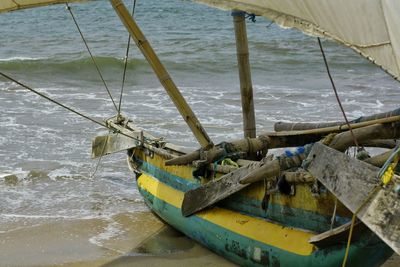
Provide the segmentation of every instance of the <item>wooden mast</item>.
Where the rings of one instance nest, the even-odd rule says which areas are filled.
[[[213,143],[197,118],[181,94],[177,87],[147,40],[121,0],[109,0],[121,20],[125,26],[138,47],[150,65],[168,94],[182,116],[198,141],[200,143],[201,147],[207,149],[213,146]]]
[[[241,11],[233,10],[232,13],[235,31],[237,54],[238,66],[240,82],[240,86],[242,105],[243,122],[244,136],[246,138],[256,138],[256,133],[255,118],[253,96],[253,92],[250,68],[247,35],[245,17],[245,12]]]

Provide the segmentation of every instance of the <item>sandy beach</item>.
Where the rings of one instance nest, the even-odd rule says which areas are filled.
[[[18,228],[18,222],[8,226],[9,230],[0,232],[0,256],[1,266],[22,266],[26,267],[41,266],[68,266],[72,267],[95,266],[223,266],[236,266],[162,223],[152,212],[141,212],[133,213],[118,214],[107,220],[97,219],[80,219],[76,220],[56,219],[48,220],[44,223],[37,219],[33,219],[24,222]],[[400,266],[400,256],[394,256],[381,266],[386,267]]]
[[[67,220],[63,219],[47,220],[45,224],[34,219],[18,227],[17,223],[11,226],[9,230],[0,232],[0,258],[1,266],[154,266],[162,264],[164,266],[234,266],[234,265],[172,229],[166,226],[150,212],[128,213],[115,215],[111,220],[91,219]],[[32,226],[26,226],[29,222]]]

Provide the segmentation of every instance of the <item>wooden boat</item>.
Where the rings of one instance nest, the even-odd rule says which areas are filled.
[[[400,11],[400,3],[393,1],[373,1],[361,7],[373,15],[374,23],[368,22],[369,18],[352,13],[357,17],[352,19],[349,12],[359,9],[360,3],[347,3],[346,7],[341,1],[323,2],[310,0],[298,1],[219,1],[203,0],[206,4],[233,10],[236,35],[243,107],[245,139],[214,145],[181,94],[134,20],[120,0],[110,0],[115,10],[154,71],[201,146],[199,150],[189,153],[163,139],[153,137],[119,114],[102,125],[111,130],[113,134],[97,137],[93,142],[93,157],[98,157],[122,150],[128,150],[128,164],[136,175],[138,188],[150,209],[167,223],[215,252],[240,265],[250,266],[337,266],[341,264],[349,266],[378,266],[394,253],[399,253],[400,221],[398,194],[399,179],[396,175],[380,186],[379,168],[340,153],[356,143],[356,138],[363,144],[374,146],[381,140],[391,148],[390,139],[398,139],[399,113],[386,114],[361,119],[347,124],[340,122],[327,125],[290,125],[291,131],[267,133],[256,137],[245,24],[245,12],[264,16],[285,27],[294,27],[308,34],[330,38],[348,46],[375,62],[396,79],[400,77],[400,44],[398,40],[398,17],[396,11]],[[55,1],[11,0],[0,3],[0,10],[12,10],[30,6],[64,2]],[[290,149],[275,159],[268,155],[267,148],[298,147],[295,151]],[[366,29],[375,32],[384,29],[390,41],[367,37]],[[381,2],[384,12],[376,12],[376,7]],[[367,161],[379,166],[378,158]],[[353,213],[361,220],[355,223]],[[345,29],[349,24],[354,22],[351,28]],[[362,19],[355,24],[356,18]]]

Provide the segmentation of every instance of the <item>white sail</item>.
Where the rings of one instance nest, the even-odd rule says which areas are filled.
[[[296,28],[309,35],[327,37],[345,45],[353,49],[377,65],[381,67],[396,79],[400,81],[400,0],[194,0],[215,7],[232,10],[236,9],[263,16],[275,22],[282,27]]]
[[[84,2],[81,0],[0,0],[0,12],[10,11],[22,9],[26,8],[30,8],[49,5],[54,4],[58,4],[70,2]]]

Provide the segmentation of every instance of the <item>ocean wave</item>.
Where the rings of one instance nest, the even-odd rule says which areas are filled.
[[[92,60],[90,57],[76,59],[54,58],[40,58],[18,57],[11,57],[13,58],[0,59],[0,68],[7,71],[44,72],[56,73],[75,72],[84,72],[88,70],[93,71],[94,67]],[[99,67],[103,69],[112,69],[114,68],[123,69],[124,65],[124,61],[122,58],[98,56],[94,58]],[[145,61],[144,59],[139,59],[133,58],[128,60],[128,68],[134,68],[142,66]]]
[[[0,62],[4,62],[21,61],[32,61],[41,60],[45,60],[45,58],[37,57],[23,57],[15,56],[17,57],[4,58],[0,58]]]

